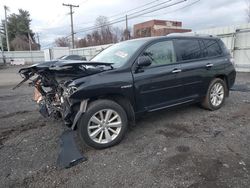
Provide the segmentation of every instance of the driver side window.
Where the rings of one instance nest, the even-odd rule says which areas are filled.
[[[150,46],[144,51],[143,55],[148,57],[151,59],[152,63],[150,66],[155,66],[167,64],[171,64],[176,62],[176,57],[174,51],[173,42],[171,41],[163,41],[154,44]]]

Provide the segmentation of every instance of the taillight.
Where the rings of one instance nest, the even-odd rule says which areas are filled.
[[[233,57],[232,57],[228,60],[234,65],[235,65],[235,61]]]

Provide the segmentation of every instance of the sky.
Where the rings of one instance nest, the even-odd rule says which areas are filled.
[[[130,10],[144,5],[154,0],[151,0],[89,0],[0,0],[0,19],[4,19],[4,5],[8,6],[9,10],[8,14],[17,13],[19,8],[29,11],[32,19],[31,26],[33,32],[38,33],[42,47],[47,47],[53,44],[53,43],[56,38],[70,35],[70,22],[69,7],[62,6],[62,3],[79,5],[79,8],[74,8],[74,30],[77,32],[84,28],[93,26],[96,18],[101,15],[110,17],[109,20],[124,17],[126,13],[129,14],[168,0],[159,0],[153,4],[151,4],[140,9],[128,12]],[[246,16],[247,0],[218,0],[214,1],[208,0],[186,0],[185,2],[148,14],[143,15],[134,19],[129,19],[128,22],[129,27],[132,28],[134,24],[153,19],[158,19],[182,21],[183,25],[183,28],[188,28],[194,30],[204,29],[208,28],[241,24],[246,22]],[[114,24],[114,27],[120,27],[125,28],[125,22]],[[87,32],[81,32],[76,35],[77,39],[85,36]],[[183,0],[173,0],[163,5],[170,5],[181,1]],[[116,17],[111,17],[119,13],[120,15]]]

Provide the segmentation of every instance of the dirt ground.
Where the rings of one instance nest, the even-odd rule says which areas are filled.
[[[31,99],[33,89],[26,85],[16,90],[11,89],[20,79],[16,73],[19,68],[0,69],[0,187],[154,187],[203,188],[250,187],[250,92],[232,91],[223,108],[213,112],[202,109],[197,105],[193,105],[172,110],[165,110],[151,113],[137,121],[137,126],[130,128],[124,140],[117,146],[103,150],[97,150],[89,148],[81,148],[88,160],[69,169],[60,169],[55,166],[60,148],[59,140],[60,136],[65,129],[61,122],[44,119],[39,113],[37,107]],[[237,84],[244,84],[250,86],[250,74],[237,74]]]

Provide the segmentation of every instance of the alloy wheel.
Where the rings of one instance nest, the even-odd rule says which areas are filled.
[[[217,82],[217,83],[214,84],[211,89],[210,94],[210,101],[212,105],[216,107],[220,105],[221,105],[222,101],[223,103],[224,98],[224,94],[225,94],[223,85],[222,84]]]
[[[88,128],[88,134],[91,139],[95,142],[100,144],[104,144],[109,143],[115,139],[119,134],[121,130],[122,126],[122,123],[120,115],[114,110],[110,109],[104,109],[95,113],[89,120],[87,130]]]

